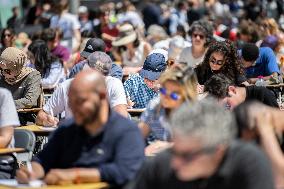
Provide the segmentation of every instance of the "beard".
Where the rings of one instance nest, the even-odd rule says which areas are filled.
[[[85,117],[82,121],[81,125],[85,126],[86,125],[90,124],[94,122],[98,119],[101,107],[101,102],[97,102],[99,103],[94,104],[94,111],[92,111],[89,115],[85,116]]]

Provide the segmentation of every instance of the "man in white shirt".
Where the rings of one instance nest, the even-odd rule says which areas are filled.
[[[111,68],[112,62],[109,56],[105,52],[96,51],[89,56],[87,60],[88,64],[85,64],[83,70],[92,68],[97,70],[103,74],[105,78],[110,106],[112,108],[117,112],[127,117],[128,116],[127,109],[127,105],[125,93],[122,83],[119,79],[109,76],[107,76]],[[53,117],[53,115],[57,115],[65,111],[65,119],[73,117],[68,104],[68,92],[72,79],[69,79],[62,83],[54,92],[52,96],[49,100],[44,106],[42,111],[39,112],[36,120],[36,124],[41,125],[55,125],[58,123],[58,119]]]
[[[13,136],[14,132],[14,127],[20,125],[17,112],[16,109],[13,98],[11,94],[7,89],[1,88],[0,89],[0,148],[10,148],[14,147],[14,140]],[[10,178],[10,174],[12,170],[12,165],[7,164],[7,157],[1,156],[0,159],[0,179],[9,178]]]

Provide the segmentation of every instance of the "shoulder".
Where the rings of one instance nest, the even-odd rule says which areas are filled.
[[[67,136],[71,134],[71,133],[75,133],[77,132],[79,128],[75,123],[74,119],[69,119],[65,120],[59,124],[58,128],[53,132],[55,133],[52,133],[52,136],[64,136],[62,135]]]
[[[11,96],[11,92],[7,89],[5,88],[1,88],[0,86],[0,93],[1,97]]]
[[[122,135],[126,134],[128,132],[135,132],[140,133],[140,132],[137,125],[132,121],[129,119],[122,116],[114,111],[111,111],[111,114],[109,120],[107,124],[108,124],[109,131],[112,133],[114,132],[118,134],[116,135]]]
[[[109,85],[114,86],[112,85],[122,84],[121,80],[120,80],[117,78],[110,76],[106,76],[106,84]]]

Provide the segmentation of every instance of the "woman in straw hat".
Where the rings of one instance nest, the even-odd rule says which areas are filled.
[[[117,48],[118,46],[117,51],[113,51],[114,56],[116,60],[122,63],[123,69],[123,73],[124,75],[128,75],[131,73],[136,73],[141,70],[142,67],[145,59],[151,50],[151,46],[147,42],[140,40],[136,32],[131,24],[123,24],[119,29],[119,35],[116,39],[116,40],[112,42],[112,46]]]
[[[10,90],[12,94],[15,101],[16,108],[19,109],[25,108],[29,108],[33,107],[37,105],[37,101],[40,95],[41,91],[41,77],[39,72],[34,69],[30,68],[24,66],[27,60],[27,56],[25,52],[14,47],[7,47],[2,53],[0,59],[1,60],[0,65],[1,76],[0,83],[0,87],[6,88],[6,89]]]

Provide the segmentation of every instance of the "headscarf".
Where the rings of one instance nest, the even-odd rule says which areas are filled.
[[[27,60],[27,56],[25,52],[21,50],[14,47],[7,47],[2,53],[0,59],[1,60],[0,64],[4,64],[7,68],[8,69],[16,73],[15,77],[11,78],[6,78],[4,77],[5,80],[8,84],[13,85],[19,82],[20,81],[33,71],[35,70],[24,66]]]

